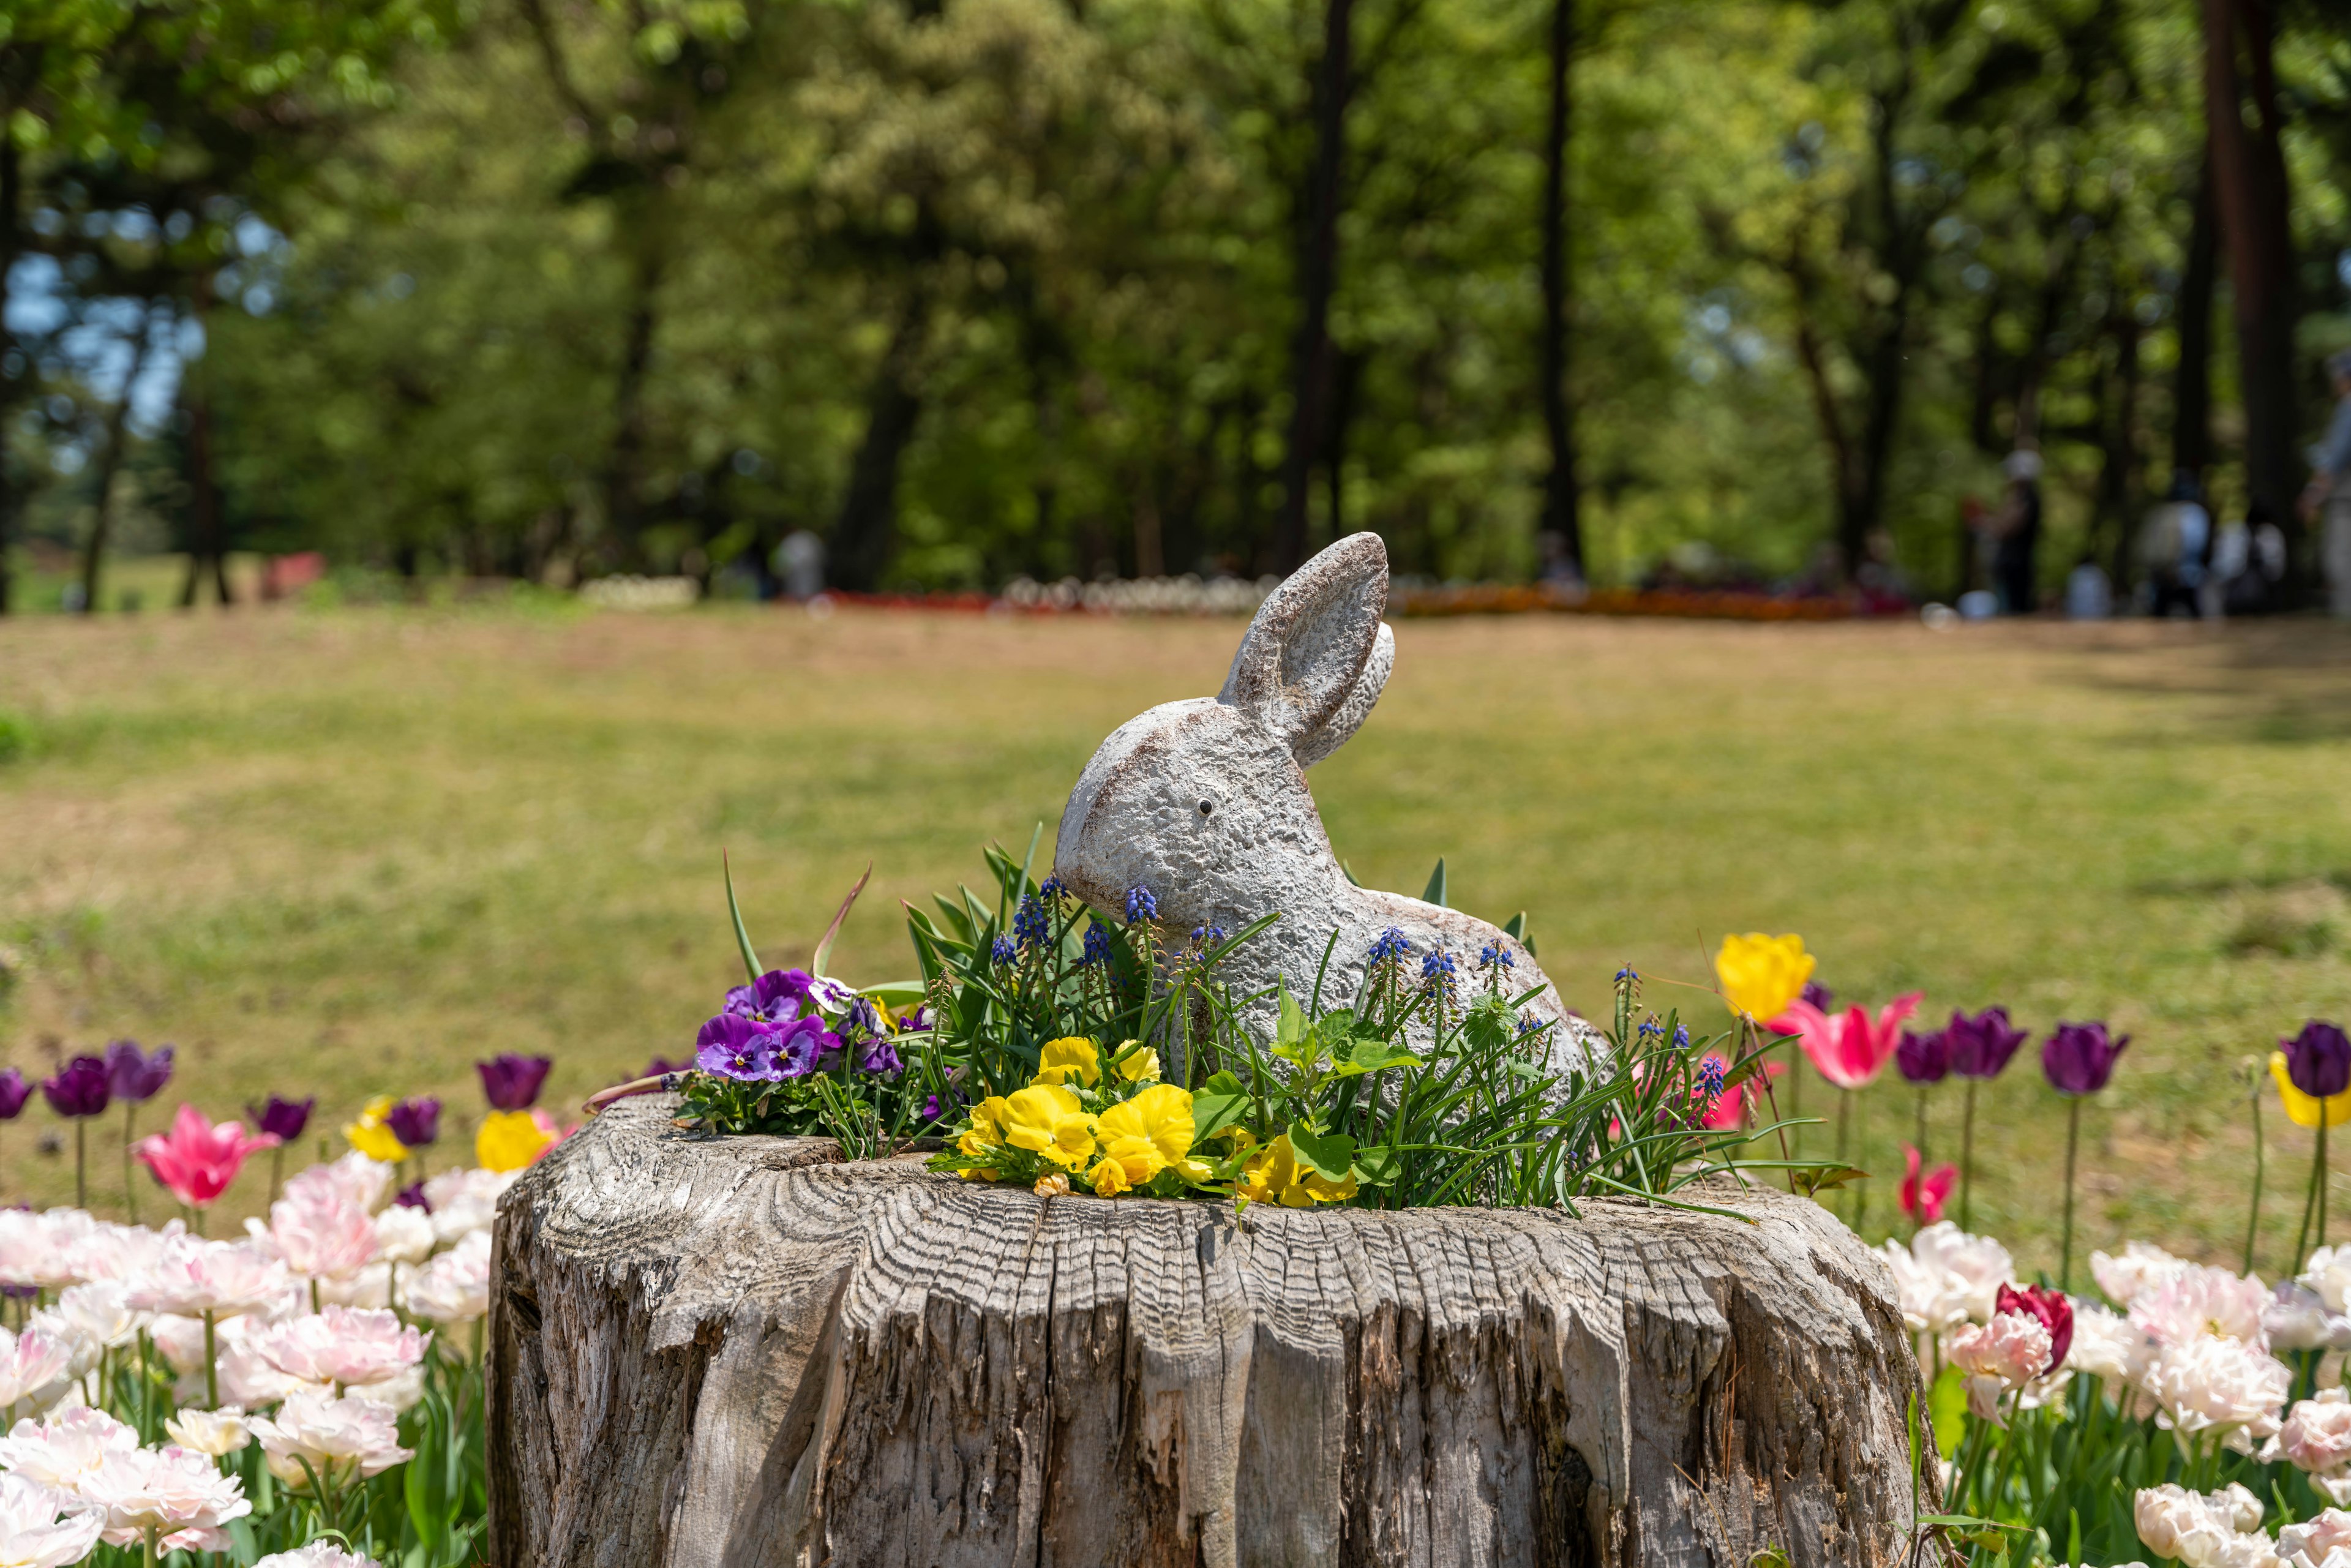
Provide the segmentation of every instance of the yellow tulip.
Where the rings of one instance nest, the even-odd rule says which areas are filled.
[[[1100,1082],[1099,1048],[1092,1040],[1082,1037],[1068,1037],[1047,1043],[1041,1050],[1040,1071],[1032,1081],[1032,1085],[1065,1085],[1073,1076],[1090,1089]]]
[[[390,1095],[380,1095],[366,1103],[357,1121],[345,1126],[344,1134],[353,1148],[371,1158],[384,1163],[396,1163],[406,1158],[408,1151],[390,1128],[386,1120],[394,1103]]]
[[[558,1139],[544,1113],[527,1110],[509,1112],[492,1112],[486,1117],[475,1139],[477,1162],[485,1169],[500,1172],[524,1169]]]
[[[1130,1082],[1160,1078],[1163,1070],[1155,1048],[1136,1049],[1137,1041],[1130,1040],[1122,1043],[1115,1053],[1119,1075]]]
[[[2283,1052],[2272,1052],[2269,1066],[2287,1114],[2295,1124],[2308,1128],[2318,1127],[2322,1104],[2327,1127],[2340,1126],[2351,1121],[2351,1089],[2322,1100],[2304,1092],[2292,1082],[2286,1058]]]
[[[1118,1157],[1111,1156],[1100,1161],[1088,1175],[1096,1196],[1105,1197],[1114,1197],[1130,1189],[1132,1185],[1125,1166]]]
[[[1333,1202],[1354,1197],[1358,1189],[1352,1168],[1343,1182],[1333,1182],[1299,1162],[1287,1133],[1282,1134],[1249,1163],[1245,1170],[1240,1190],[1254,1201],[1277,1203],[1286,1207],[1307,1208],[1318,1202]]]
[[[1722,994],[1733,1012],[1764,1021],[1781,1015],[1799,998],[1815,968],[1816,959],[1805,952],[1802,936],[1792,934],[1773,937],[1759,933],[1726,936],[1714,962]]]
[[[1033,1085],[1007,1097],[1000,1114],[1005,1144],[1040,1155],[1063,1168],[1077,1169],[1094,1155],[1096,1146],[1092,1125],[1072,1091],[1055,1085]]]

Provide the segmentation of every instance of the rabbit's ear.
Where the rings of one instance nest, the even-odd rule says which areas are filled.
[[[1267,597],[1244,637],[1217,700],[1249,714],[1288,745],[1302,765],[1333,749],[1358,726],[1378,695],[1393,660],[1393,639],[1382,623],[1389,577],[1384,544],[1376,533],[1363,532],[1343,538],[1315,556]]]
[[[1348,689],[1342,702],[1323,725],[1292,746],[1293,756],[1301,768],[1311,767],[1343,745],[1360,727],[1374,706],[1394,667],[1395,643],[1392,630],[1384,622],[1379,625],[1374,651],[1354,683]]]

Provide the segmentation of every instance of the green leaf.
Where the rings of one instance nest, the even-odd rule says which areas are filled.
[[[1341,864],[1343,874],[1351,885],[1360,888],[1364,885],[1353,873],[1350,864],[1343,859]]]
[[[1398,1151],[1386,1145],[1374,1145],[1358,1151],[1353,1163],[1360,1185],[1376,1186],[1389,1186],[1402,1175],[1402,1159]]]
[[[746,966],[750,983],[756,984],[763,970],[751,944],[731,882],[731,869],[726,852],[722,850],[722,868],[729,910],[741,956]]]
[[[921,1000],[927,993],[927,988],[922,980],[907,980],[872,985],[862,988],[862,994],[894,1007]]]
[[[1218,1073],[1216,1078],[1228,1081],[1229,1088],[1217,1088],[1215,1079],[1193,1096],[1195,1122],[1195,1145],[1201,1144],[1236,1124],[1249,1104],[1249,1097],[1229,1073]]]
[[[1308,1031],[1303,1011],[1294,997],[1287,990],[1286,984],[1280,984],[1279,991],[1279,1016],[1276,1039],[1278,1046],[1294,1046],[1305,1039]]]
[[[1525,911],[1520,911],[1514,915],[1503,928],[1506,933],[1524,946],[1531,956],[1536,956],[1536,946],[1528,930],[1528,916]]]
[[[1442,907],[1447,907],[1447,871],[1445,860],[1440,856],[1422,894],[1423,901]]]
[[[1866,1179],[1869,1173],[1859,1168],[1833,1162],[1790,1167],[1790,1175],[1806,1195],[1814,1194],[1823,1189],[1841,1186],[1856,1180]]]
[[[1403,1044],[1374,1036],[1357,1035],[1349,1040],[1342,1050],[1332,1052],[1343,1075],[1353,1076],[1402,1066],[1420,1064],[1422,1058]]]
[[[1318,1134],[1302,1123],[1292,1123],[1288,1131],[1291,1145],[1300,1161],[1320,1175],[1334,1182],[1345,1180],[1353,1166],[1355,1146],[1353,1137],[1342,1134]]]
[[[1767,1544],[1754,1552],[1750,1558],[1749,1568],[1792,1568],[1792,1561],[1785,1550],[1776,1545]]]
[[[820,977],[824,976],[832,946],[852,908],[870,880],[873,864],[869,861],[868,866],[844,899],[816,948],[811,960],[811,973]]]
[[[1955,1458],[1964,1432],[1966,1407],[1965,1379],[1955,1365],[1946,1365],[1928,1390],[1928,1412],[1932,1421],[1935,1446],[1940,1458],[1947,1461]]]

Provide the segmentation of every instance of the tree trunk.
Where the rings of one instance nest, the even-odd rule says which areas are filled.
[[[2173,402],[2172,467],[2200,481],[2211,462],[2210,397],[2211,310],[2217,274],[2218,233],[2210,136],[2199,169],[2178,306],[2177,347]]]
[[[841,1166],[829,1141],[695,1137],[673,1130],[674,1096],[621,1102],[532,1171],[501,1204],[487,1333],[489,1560],[502,1568],[1029,1564],[1743,1563],[1774,1544],[1795,1564],[1886,1568],[1905,1559],[1914,1509],[1904,1419],[1918,1375],[1885,1266],[1817,1205],[1759,1188],[1713,1191],[1757,1224],[1614,1201],[1564,1210],[1311,1210],[1138,1199],[1048,1198],[929,1174],[915,1157]]]
[[[104,557],[113,512],[113,489],[122,461],[132,392],[145,361],[151,330],[143,301],[139,329],[131,342],[131,357],[120,392],[106,421],[104,450],[99,468],[91,531],[86,543],[82,575],[85,614],[96,615],[99,611]]]
[[[2245,461],[2249,494],[2297,544],[2302,531],[2294,507],[2300,468],[2295,448],[2299,422],[2294,379],[2294,284],[2286,180],[2272,57],[2271,22],[2265,0],[2204,0],[2206,107],[2217,204],[2229,256],[2246,431]],[[2296,548],[2292,581],[2301,583],[2309,563]],[[2247,125],[2244,115],[2250,109],[2257,123]]]
[[[632,290],[614,394],[614,423],[604,482],[606,519],[621,564],[633,570],[642,566],[643,455],[646,443],[645,392],[657,322],[656,302],[663,268],[659,254],[648,246],[635,259],[632,269]]]
[[[2104,447],[2098,489],[2098,514],[2090,548],[2095,554],[2096,529],[2110,519],[2114,528],[2110,578],[2118,592],[2126,587],[2130,548],[2141,499],[2135,482],[2139,470],[2137,434],[2137,405],[2139,401],[2141,323],[2125,298],[2117,280],[2109,279],[2113,299],[2111,325],[2116,342],[2111,416],[2104,423]]]
[[[1566,385],[1571,349],[1568,320],[1572,279],[1567,232],[1569,151],[1572,132],[1572,60],[1576,31],[1576,0],[1553,0],[1550,27],[1549,112],[1546,136],[1541,241],[1542,337],[1541,347],[1541,400],[1551,457],[1543,497],[1542,527],[1562,536],[1566,559],[1580,576],[1585,575],[1573,413]]]
[[[200,357],[183,369],[183,405],[188,422],[185,455],[189,489],[190,556],[179,607],[192,609],[198,601],[207,566],[211,568],[218,605],[225,610],[235,602],[225,567],[226,544],[213,459],[213,423],[204,360]],[[192,291],[191,305],[200,322],[208,315],[210,279],[199,277]]]
[[[914,367],[927,329],[927,308],[918,287],[908,296],[869,395],[867,426],[855,456],[826,559],[833,583],[846,589],[868,592],[877,585],[894,543],[895,497],[901,457],[919,421],[922,402],[914,382]]]
[[[1283,499],[1271,546],[1271,569],[1283,574],[1294,570],[1306,559],[1310,490],[1314,463],[1325,445],[1332,378],[1329,315],[1338,269],[1338,220],[1343,194],[1345,118],[1353,86],[1352,36],[1353,0],[1324,0],[1324,47],[1315,68],[1311,94],[1316,151],[1301,211],[1296,280],[1300,313],[1292,347],[1292,406],[1283,468]]]

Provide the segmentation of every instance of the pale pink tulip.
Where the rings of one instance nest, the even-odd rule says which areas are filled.
[[[1779,1034],[1798,1036],[1800,1046],[1822,1074],[1839,1089],[1855,1090],[1871,1083],[1894,1055],[1899,1041],[1899,1026],[1915,1012],[1924,994],[1917,992],[1901,995],[1878,1011],[1874,1019],[1858,1005],[1834,1019],[1811,1002],[1799,1000],[1767,1026]]]
[[[2053,1346],[2050,1333],[2038,1319],[2017,1312],[1996,1314],[1989,1325],[1962,1328],[1947,1338],[1946,1348],[1949,1360],[1967,1375],[1994,1378],[2011,1387],[2020,1386],[2036,1377],[2049,1365]]]
[[[2239,1276],[2220,1267],[2189,1266],[2168,1280],[2139,1292],[2128,1310],[2132,1322],[2162,1344],[2180,1345],[2200,1337],[2216,1336],[2241,1341],[2259,1349],[2268,1348],[2263,1314],[2273,1298],[2257,1276]]]
[[[454,1242],[471,1233],[488,1230],[495,1218],[498,1198],[524,1174],[520,1169],[502,1172],[478,1168],[466,1168],[442,1173],[426,1180],[423,1190],[436,1237],[444,1243]]]
[[[156,1450],[139,1448],[109,1452],[97,1469],[82,1477],[75,1490],[102,1514],[102,1539],[112,1545],[137,1546],[153,1533],[162,1550],[228,1551],[234,1543],[222,1526],[252,1511],[238,1477],[223,1475],[211,1457],[173,1445]]]
[[[82,1406],[54,1413],[43,1421],[20,1420],[6,1437],[0,1437],[0,1468],[44,1485],[78,1494],[83,1478],[97,1471],[110,1455],[138,1451],[140,1444],[134,1429],[104,1412]]]
[[[97,1546],[102,1521],[85,1508],[77,1497],[16,1473],[0,1473],[0,1561],[12,1568],[64,1568],[82,1562]]]
[[[37,1317],[20,1334],[0,1328],[0,1419],[35,1416],[49,1408],[70,1389],[75,1372],[77,1339]]]
[[[335,1161],[308,1167],[285,1182],[284,1196],[298,1202],[322,1202],[332,1197],[371,1212],[381,1202],[395,1167],[352,1151]]]
[[[207,1312],[224,1319],[269,1305],[282,1296],[289,1282],[285,1266],[248,1246],[236,1243],[205,1241],[183,1236],[171,1238],[154,1262],[131,1286],[128,1303],[138,1310],[199,1317]]]
[[[272,1474],[292,1490],[303,1490],[309,1484],[302,1465],[305,1460],[321,1480],[332,1484],[371,1477],[414,1457],[397,1444],[397,1413],[389,1406],[350,1396],[336,1397],[306,1389],[288,1396],[274,1417],[255,1417],[250,1423]]]
[[[272,1554],[259,1560],[253,1568],[380,1568],[374,1560],[350,1554],[334,1542],[321,1539],[290,1552]]]
[[[366,1207],[336,1190],[315,1186],[272,1205],[270,1233],[282,1259],[294,1273],[315,1280],[342,1278],[357,1272],[374,1258],[376,1246],[375,1226]]]
[[[467,1234],[455,1248],[434,1258],[414,1279],[408,1290],[406,1305],[412,1314],[452,1327],[474,1322],[486,1314],[492,1238],[485,1231],[476,1231]]]
[[[2281,1527],[2275,1546],[2280,1557],[2297,1562],[2322,1563],[2336,1551],[2351,1551],[2351,1515],[2339,1508],[2328,1508],[2308,1521]]]
[[[378,1383],[395,1376],[421,1362],[430,1337],[402,1324],[394,1312],[329,1305],[322,1311],[264,1328],[251,1336],[250,1343],[264,1359],[287,1376],[309,1384],[360,1385]]]
[[[2340,1387],[2331,1387],[2292,1406],[2279,1431],[2264,1448],[2261,1457],[2271,1463],[2282,1457],[2302,1470],[2314,1474],[2332,1472],[2351,1463],[2351,1395]]]
[[[186,1408],[165,1419],[165,1430],[181,1447],[218,1458],[240,1451],[253,1441],[242,1408],[231,1404],[217,1410]]]

